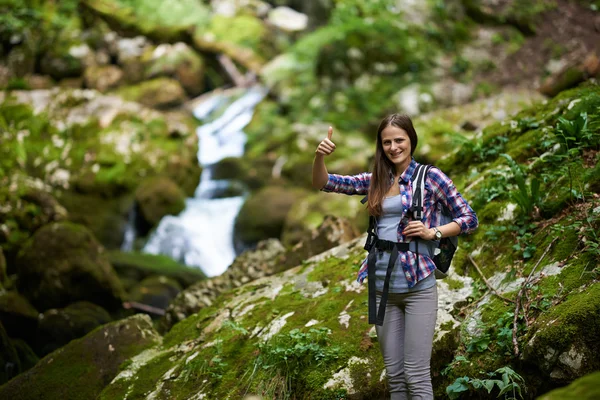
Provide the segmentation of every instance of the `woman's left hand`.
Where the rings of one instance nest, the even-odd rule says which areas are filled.
[[[436,237],[433,229],[427,228],[424,225],[421,221],[410,221],[403,231],[403,234],[408,237],[419,237],[426,240],[432,240]]]

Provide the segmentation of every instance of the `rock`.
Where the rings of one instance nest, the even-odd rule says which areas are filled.
[[[145,253],[125,252],[116,250],[107,252],[107,256],[111,264],[119,276],[122,282],[135,282],[136,284],[151,276],[160,275],[165,276],[178,282],[181,287],[185,288],[201,280],[206,279],[206,277],[199,268],[189,267],[178,263],[166,256]],[[127,285],[125,289],[130,289]]]
[[[201,56],[190,47],[181,41],[173,45],[167,44],[162,44],[155,48],[151,55],[151,59],[146,62],[146,75],[149,79],[161,76],[171,77],[177,80],[190,96],[196,96],[203,92],[204,86],[205,63]]]
[[[543,94],[552,97],[565,90],[576,86],[587,79],[600,76],[600,60],[597,54],[592,53],[587,56],[583,62],[578,58],[564,62],[564,66],[559,70],[547,78],[543,81],[539,90]]]
[[[23,339],[29,343],[35,343],[35,333],[37,329],[39,312],[35,309],[25,297],[14,291],[9,291],[0,294],[0,321],[5,327],[10,337]]]
[[[24,77],[25,82],[28,88],[28,89],[35,90],[49,89],[54,86],[54,82],[51,77],[43,75],[31,74],[33,75],[28,75]]]
[[[138,102],[148,107],[160,109],[165,109],[177,106],[183,104],[186,98],[185,93],[180,83],[174,79],[166,78],[157,78],[152,80],[146,81],[134,86],[124,87],[117,91],[126,100]]]
[[[176,323],[206,307],[211,306],[219,295],[248,282],[254,281],[259,278],[271,275],[277,271],[281,270],[281,262],[285,249],[277,239],[269,239],[258,243],[256,249],[246,251],[237,257],[232,264],[222,275],[199,282],[182,291],[169,306],[160,324],[161,330],[167,331]]]
[[[184,210],[186,196],[179,186],[170,179],[163,177],[152,178],[142,182],[136,191],[135,195],[136,207],[138,207],[140,220],[138,226],[141,234],[144,235],[153,227],[157,225],[164,216],[169,215],[176,215]]]
[[[83,301],[74,303],[62,309],[52,309],[48,310],[39,316],[36,345],[37,352],[40,356],[44,356],[61,347],[73,340],[84,336],[99,326],[109,323],[112,319],[110,315],[103,308],[92,303]]]
[[[538,318],[533,326],[530,326],[527,338],[527,343],[522,351],[522,358],[525,363],[536,365],[545,375],[546,383],[558,385],[570,382],[587,374],[600,369],[600,344],[597,339],[596,334],[600,328],[600,284],[595,284],[583,292],[574,294],[565,301],[554,307],[548,312]]]
[[[271,238],[280,238],[287,214],[294,202],[299,198],[299,191],[276,186],[271,186],[262,189],[257,192],[250,195],[242,207],[235,223],[234,229],[236,238],[244,243],[251,244],[256,243],[261,240]]]
[[[600,398],[600,370],[586,375],[584,377],[577,379],[567,386],[565,387],[553,390],[537,398],[537,400],[595,400]]]
[[[321,225],[315,229],[306,237],[292,248],[292,250],[286,254],[285,261],[285,266],[292,267],[301,264],[302,261],[352,240],[361,235],[356,226],[346,219],[330,215],[326,215]]]
[[[16,260],[16,266],[18,277],[18,289],[26,297],[41,311],[53,308],[62,308],[73,302],[85,300],[99,305],[109,310],[120,308],[123,296],[123,289],[101,246],[88,229],[80,225],[67,222],[58,222],[46,225],[35,232],[33,236],[21,249]]]
[[[51,76],[53,79],[58,81],[62,79],[76,77],[82,74],[85,64],[84,57],[88,54],[81,54],[78,47],[80,44],[71,42],[64,36],[50,48],[46,53],[41,56],[40,67],[40,73]],[[73,53],[71,49],[75,50]]]
[[[0,366],[3,366],[0,369],[0,386],[2,385],[20,373],[21,367],[19,357],[17,352],[6,332],[1,321],[0,323]]]
[[[144,350],[161,343],[161,338],[153,328],[149,317],[139,314],[126,319],[111,323],[95,330],[84,337],[73,341],[42,359],[32,368],[9,382],[0,388],[0,398],[23,400],[45,399],[49,400],[72,399],[94,399],[117,374],[122,363]],[[64,382],[68,378],[68,385]]]
[[[123,79],[123,73],[121,69],[113,65],[105,65],[101,66],[91,66],[86,69],[84,75],[84,83],[87,88],[95,89],[101,92],[105,92],[111,89],[118,87],[121,83]]]
[[[35,55],[32,48],[26,45],[22,45],[12,49],[8,55],[6,61],[6,65],[8,70],[11,75],[22,76],[33,74],[35,71]]]
[[[213,166],[212,179],[219,180],[244,180],[245,173],[242,159],[234,157],[226,157],[221,160]]]
[[[135,302],[161,309],[166,309],[171,301],[181,292],[182,288],[174,279],[163,276],[153,276],[145,279],[131,289],[128,296],[129,300]]]
[[[304,31],[308,25],[308,18],[306,15],[284,6],[280,6],[274,8],[269,11],[267,21],[274,26],[283,31],[290,33]]]
[[[432,94],[436,103],[442,106],[453,106],[467,103],[473,98],[475,90],[473,84],[468,84],[455,81],[451,78],[447,78],[432,85]]]
[[[323,222],[327,215],[333,215],[346,220],[361,231],[366,231],[368,224],[368,215],[358,196],[344,196],[339,194],[319,192],[307,196],[303,198],[298,199],[287,214],[282,234],[282,243],[287,247],[292,247],[305,240],[311,241],[311,236]]]

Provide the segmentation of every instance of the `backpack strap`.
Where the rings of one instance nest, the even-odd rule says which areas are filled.
[[[408,210],[412,213],[414,221],[421,221],[423,217],[423,207],[425,192],[425,180],[431,166],[427,165],[419,164],[414,171],[412,179],[412,187],[413,191],[411,208]],[[417,264],[419,261],[419,246],[420,238],[414,238],[416,251],[415,249]]]

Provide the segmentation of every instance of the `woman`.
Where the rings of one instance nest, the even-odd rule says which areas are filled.
[[[328,132],[328,136],[318,145],[313,165],[312,186],[327,192],[368,195],[368,212],[376,217],[377,237],[384,243],[390,243],[398,248],[390,263],[390,254],[395,253],[388,248],[376,247],[374,272],[377,308],[382,301],[388,263],[392,272],[389,281],[389,298],[384,302],[385,316],[381,326],[375,325],[385,365],[392,400],[409,399],[433,399],[430,369],[430,362],[434,330],[437,314],[437,290],[434,272],[436,266],[427,252],[416,253],[405,242],[426,242],[473,231],[478,225],[477,217],[472,209],[456,189],[452,181],[440,170],[434,167],[430,168],[425,178],[425,193],[423,203],[423,219],[411,221],[412,187],[413,173],[419,164],[412,157],[418,141],[411,119],[407,115],[393,114],[381,121],[378,129],[374,165],[371,173],[363,173],[352,176],[329,174],[324,161],[325,157],[333,153],[336,147],[332,140],[332,127]],[[451,213],[452,221],[446,224],[438,225],[442,219],[441,212],[445,206]],[[364,279],[367,267],[365,262],[359,273],[359,281]]]

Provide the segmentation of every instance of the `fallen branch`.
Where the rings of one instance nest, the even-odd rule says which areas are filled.
[[[507,298],[502,295],[494,288],[491,285],[483,274],[482,272],[472,257],[469,255],[468,257],[471,262],[474,266],[479,274],[482,278],[486,285],[492,292],[494,294],[503,300],[514,304],[515,302],[514,300]]]
[[[532,276],[541,262],[545,257],[550,250],[551,247],[558,238],[559,237],[555,237],[552,241],[547,247],[542,255],[535,265],[527,278],[523,283],[517,295],[516,300],[516,304],[514,313],[513,326],[512,338],[514,349],[514,354],[517,358],[519,355],[519,350],[517,337],[518,319],[519,313],[521,306],[521,299],[525,292],[527,288],[529,282]]]
[[[135,302],[125,302],[122,304],[125,309],[135,309],[149,313],[157,315],[161,315],[161,316],[165,314],[165,310],[160,308],[154,307],[146,304]]]

